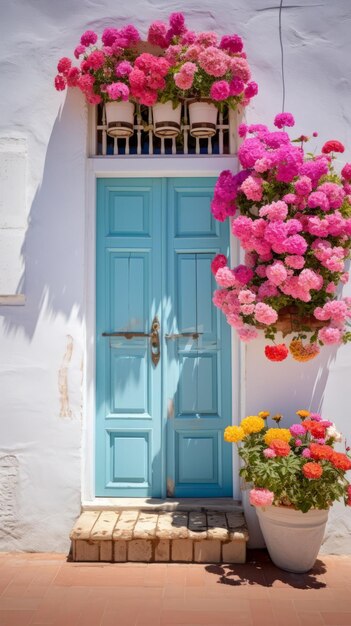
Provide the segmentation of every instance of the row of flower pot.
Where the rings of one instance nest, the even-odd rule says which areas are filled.
[[[218,110],[216,106],[206,99],[188,101],[189,118],[190,124],[190,133],[193,137],[204,138],[212,137],[216,133],[216,129]],[[105,103],[107,134],[113,137],[118,137],[122,138],[130,137],[134,131],[134,121],[135,105],[132,101],[122,102],[109,102]],[[174,107],[172,101],[155,104],[152,108],[154,133],[157,137],[170,138],[175,137],[181,132],[181,112],[182,108],[181,103]]]

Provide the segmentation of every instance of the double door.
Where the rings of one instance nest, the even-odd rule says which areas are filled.
[[[223,442],[223,430],[231,421],[231,365],[230,328],[212,303],[212,293],[215,286],[210,267],[212,258],[219,252],[227,255],[229,250],[228,226],[212,220],[210,207],[215,179],[204,178],[134,179],[109,179],[97,181],[96,347],[96,495],[113,497],[220,497],[232,495],[231,446]]]

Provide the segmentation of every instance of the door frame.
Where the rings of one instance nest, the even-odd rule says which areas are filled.
[[[217,177],[223,169],[239,170],[237,157],[198,156],[194,157],[175,156],[155,157],[95,157],[87,159],[85,194],[86,198],[85,231],[85,290],[85,334],[84,359],[82,371],[83,404],[81,486],[81,505],[86,506],[106,506],[111,505],[120,498],[107,498],[95,496],[95,381],[96,347],[95,337],[96,331],[95,309],[96,303],[96,183],[98,178],[138,178]],[[238,423],[243,415],[245,407],[245,350],[232,331],[231,336],[231,348],[232,388],[238,392],[232,394],[232,407],[233,423]],[[239,468],[238,457],[233,457],[233,498],[240,499],[240,485],[238,473]],[[242,252],[230,233],[230,262],[236,264],[242,262]]]

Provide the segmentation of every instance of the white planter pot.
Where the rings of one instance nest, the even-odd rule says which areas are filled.
[[[287,507],[274,505],[265,507],[256,507],[257,514],[263,535],[272,561],[279,567],[290,572],[301,573],[306,572],[313,567],[322,542],[329,511],[312,509],[306,513]]]
[[[130,137],[134,132],[134,111],[135,107],[134,103],[128,101],[124,102],[109,102],[105,103],[105,107],[107,127],[107,134],[112,137]]]
[[[218,110],[215,105],[208,100],[204,99],[195,101],[189,101],[188,105],[190,121],[190,133],[193,137],[204,138],[212,137],[216,134],[217,130],[216,126],[217,122]]]
[[[153,113],[154,134],[159,137],[167,137],[169,138],[177,136],[180,132],[181,128],[181,107],[180,103],[174,110],[171,100],[165,103],[158,103],[152,107]]]

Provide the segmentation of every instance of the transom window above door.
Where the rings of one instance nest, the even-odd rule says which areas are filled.
[[[154,132],[153,116],[151,107],[137,106],[134,115],[134,133],[129,137],[124,138],[118,137],[111,137],[107,132],[108,128],[105,111],[103,105],[89,107],[90,123],[90,138],[89,156],[121,157],[132,156],[153,156],[162,155],[171,157],[176,155],[193,156],[226,156],[231,157],[237,153],[238,143],[237,127],[241,120],[241,115],[240,111],[225,110],[223,114],[219,112],[214,135],[207,138],[191,137],[188,110],[186,102],[182,105],[182,112],[181,133],[176,137],[157,137]]]

